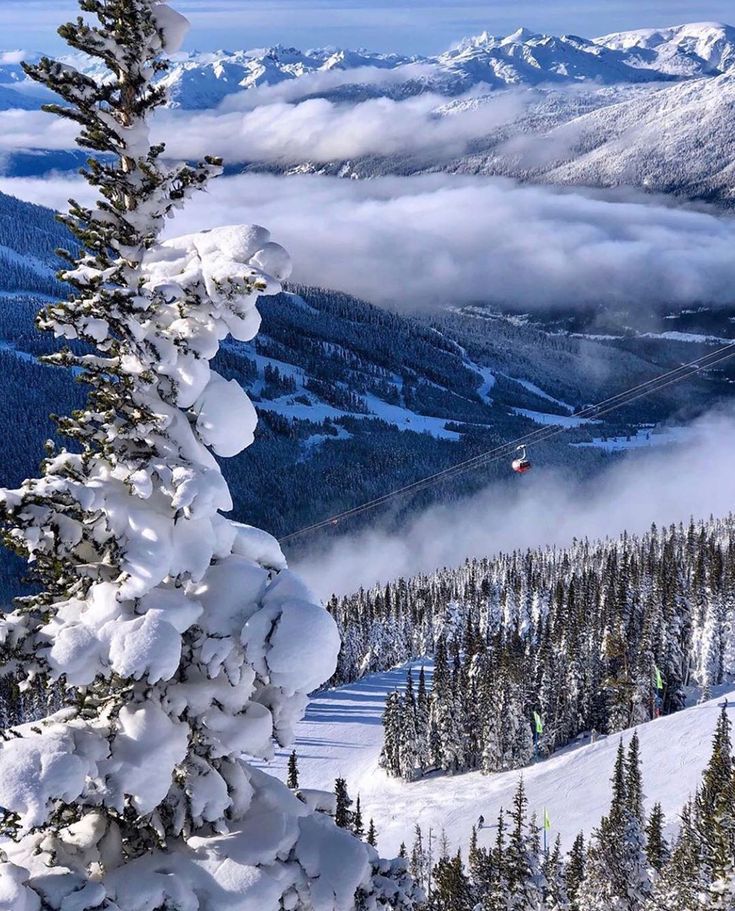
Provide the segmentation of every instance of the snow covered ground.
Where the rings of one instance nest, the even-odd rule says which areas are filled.
[[[507,377],[514,382],[520,385],[525,389],[535,395],[562,407],[571,413],[575,411],[575,407],[568,403],[554,397],[530,381],[513,377]]]
[[[574,428],[585,424],[594,423],[600,423],[590,419],[546,413],[517,407],[512,407],[512,413],[525,417],[537,423],[545,425],[555,425],[567,428]]]
[[[640,428],[634,435],[606,438],[597,438],[589,442],[572,443],[572,447],[583,448],[597,448],[612,452],[666,445],[685,441],[687,437],[691,435],[691,428],[685,426],[659,428],[647,427]]]
[[[471,827],[482,813],[487,823],[479,836],[483,842],[494,838],[493,822],[501,806],[509,807],[521,772],[517,771],[486,776],[476,772],[450,777],[430,777],[412,784],[388,778],[378,766],[383,737],[381,719],[386,693],[405,683],[405,668],[369,676],[352,685],[318,694],[311,700],[305,720],[298,726],[296,743],[302,787],[332,789],[336,776],[346,777],[352,798],[360,794],[365,818],[374,817],[379,834],[379,846],[384,854],[396,853],[402,840],[410,846],[415,822],[438,835],[444,827],[451,845],[466,847]],[[523,771],[531,809],[541,815],[545,806],[551,818],[552,840],[560,832],[566,850],[579,830],[589,833],[609,807],[610,781],[619,737],[611,736],[592,744],[580,742]],[[735,716],[735,684],[715,699],[639,727],[646,799],[649,808],[657,800],[661,801],[671,831],[676,828],[677,814],[696,785],[709,757],[712,735],[723,696],[728,696]],[[276,758],[277,773],[285,778],[287,752]],[[633,731],[625,732],[626,743]]]

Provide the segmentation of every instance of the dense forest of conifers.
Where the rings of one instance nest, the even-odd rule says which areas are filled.
[[[697,685],[705,696],[709,688],[735,673],[735,519],[731,517],[650,530],[648,534],[595,543],[577,540],[569,549],[539,549],[468,561],[457,569],[447,569],[331,601],[330,606],[344,641],[333,683],[338,684],[424,656],[435,659],[432,680],[411,681],[405,693],[392,693],[386,703],[384,765],[393,774],[411,779],[438,768],[448,773],[480,768],[488,772],[527,765],[535,751],[546,756],[585,730],[613,733],[683,707],[688,686]]]

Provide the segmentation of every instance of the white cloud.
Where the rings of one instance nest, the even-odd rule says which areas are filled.
[[[73,123],[45,113],[41,111],[11,110],[0,111],[0,152],[10,152],[25,149],[65,150],[75,148],[74,143],[78,128]]]
[[[216,180],[206,194],[198,194],[170,226],[170,234],[241,222],[265,224],[293,255],[296,281],[344,290],[382,305],[403,309],[483,302],[533,308],[555,305],[611,304],[623,301],[649,308],[655,304],[732,303],[735,298],[735,219],[701,207],[694,211],[636,193],[574,192],[519,184],[503,179],[436,174],[419,177],[392,177],[363,181],[307,176],[289,178],[251,175]],[[72,191],[89,200],[88,189],[77,181],[0,179],[0,190],[59,207]]]
[[[436,112],[447,100],[431,92],[399,101],[383,97],[356,103],[336,103],[319,97],[292,103],[282,100],[304,92],[292,83],[285,87],[276,87],[236,96],[220,109],[203,112],[164,110],[158,113],[153,130],[155,141],[166,141],[168,155],[174,158],[196,159],[208,154],[218,155],[231,162],[250,161],[290,165],[308,161],[322,163],[371,155],[417,154],[430,156],[433,163],[461,154],[472,141],[485,136],[522,113],[531,96],[521,92],[501,92],[482,105],[468,107],[441,117]],[[34,148],[56,150],[73,148],[77,127],[72,123],[55,121],[40,111],[0,110],[0,151]],[[314,84],[343,84],[343,78],[323,75]],[[383,71],[371,70],[371,79],[385,82]]]
[[[50,174],[45,178],[8,178],[0,177],[0,191],[38,205],[42,205],[57,211],[65,211],[69,198],[74,197],[87,204],[92,204],[95,198],[95,194],[88,185],[78,177],[67,175]]]
[[[357,158],[370,155],[423,154],[431,157],[432,163],[461,154],[472,141],[485,136],[523,111],[524,102],[520,93],[502,93],[486,104],[464,108],[446,116],[438,116],[435,110],[447,102],[443,97],[430,93],[398,101],[383,97],[356,103],[337,103],[321,98],[308,99],[297,103],[275,101],[244,112],[220,111],[198,113],[173,111],[162,113],[158,129],[161,138],[166,138],[169,155],[191,159],[208,153],[219,155],[230,161],[255,161],[288,165],[309,161],[319,163]]]
[[[7,65],[19,65],[26,57],[28,52],[21,50],[8,51],[0,52],[0,64]]]
[[[280,102],[292,102],[312,95],[325,94],[345,86],[355,85],[388,88],[414,81],[426,81],[441,75],[438,65],[425,63],[409,63],[398,67],[382,68],[374,66],[359,66],[348,69],[332,69],[307,73],[297,79],[286,80],[272,85],[263,84],[227,97],[219,107],[220,112],[237,111],[249,111],[259,106]]]
[[[353,592],[360,588],[444,566],[459,565],[466,557],[490,555],[496,552],[540,546],[570,544],[573,538],[614,536],[625,530],[634,533],[646,531],[654,521],[660,526],[726,512],[735,497],[735,477],[721,456],[735,445],[735,418],[731,412],[709,415],[693,425],[689,442],[684,446],[637,455],[582,484],[575,484],[543,469],[543,447],[537,449],[536,470],[511,484],[490,487],[474,498],[430,509],[393,534],[384,533],[377,518],[370,530],[339,539],[325,549],[308,552],[308,537],[293,546],[290,563],[322,597]]]

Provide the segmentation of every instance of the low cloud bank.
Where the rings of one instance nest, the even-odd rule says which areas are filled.
[[[247,175],[214,181],[208,193],[197,195],[171,225],[170,234],[240,222],[265,224],[292,253],[296,282],[339,289],[392,308],[409,310],[479,302],[528,308],[640,302],[642,308],[656,305],[729,304],[735,301],[735,219],[712,210],[681,208],[638,193],[563,191],[549,187],[522,185],[505,179],[436,174],[417,177],[386,177],[363,182],[316,176],[282,177]],[[72,193],[90,201],[89,188],[75,180],[0,179],[0,190],[59,208]]]
[[[337,68],[312,72],[292,79],[273,84],[263,84],[229,96],[221,103],[218,110],[223,113],[235,111],[250,111],[260,106],[280,102],[294,102],[312,95],[326,94],[347,86],[361,86],[391,88],[409,83],[426,83],[442,75],[440,68],[436,64],[415,62],[388,68],[368,65],[341,69]]]
[[[306,551],[306,536],[292,552],[290,563],[324,599],[336,592],[343,595],[380,582],[462,563],[465,558],[546,545],[567,545],[575,538],[616,536],[624,530],[637,534],[648,529],[653,521],[660,526],[730,512],[735,501],[735,477],[722,457],[735,443],[735,413],[712,414],[693,424],[688,444],[633,455],[587,483],[574,485],[545,470],[541,451],[535,471],[507,486],[492,486],[473,498],[427,510],[396,534],[387,534],[378,527],[338,540],[324,550]]]
[[[166,142],[169,155],[192,160],[212,153],[233,162],[262,162],[284,166],[308,162],[322,163],[359,158],[369,155],[425,155],[433,162],[442,161],[465,152],[469,144],[519,116],[526,108],[532,95],[521,92],[502,92],[480,105],[467,105],[443,117],[436,113],[448,99],[431,92],[399,100],[382,97],[354,103],[312,98],[296,102],[287,99],[307,94],[310,82],[321,91],[344,84],[344,78],[325,73],[232,96],[221,108],[204,112],[160,110],[153,126],[153,140]],[[36,148],[56,150],[73,148],[77,128],[71,123],[54,124],[49,115],[34,111],[0,110],[0,152]],[[383,71],[371,69],[370,78],[374,83],[388,81]],[[474,89],[467,99],[477,95]]]

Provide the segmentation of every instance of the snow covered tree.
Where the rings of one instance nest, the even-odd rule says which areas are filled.
[[[520,911],[539,908],[543,902],[543,895],[546,885],[539,861],[538,831],[534,824],[530,831],[527,816],[528,802],[522,777],[515,792],[510,818],[509,838],[504,857],[504,867],[507,879],[508,901],[507,908]]]
[[[362,814],[360,794],[358,795],[352,821],[352,829],[353,833],[356,837],[361,839],[364,838],[365,834],[364,824]]]
[[[473,904],[471,898],[470,884],[466,874],[460,853],[458,852],[454,857],[440,859],[433,871],[434,888],[432,894],[430,905],[431,911],[472,911]]]
[[[401,706],[401,712],[399,718],[399,732],[398,761],[402,776],[407,780],[411,780],[415,778],[418,771],[418,759],[420,751],[418,740],[419,735],[417,713],[417,703],[414,691],[412,672],[409,667],[406,682],[406,687]]]
[[[543,871],[546,882],[544,900],[549,911],[565,911],[570,908],[570,903],[566,888],[566,878],[562,856],[561,837],[557,836],[553,848],[546,859],[543,867]]]
[[[373,847],[377,847],[377,837],[378,839],[377,829],[374,820],[371,816],[369,823],[368,830],[366,838],[367,843]]]
[[[443,770],[451,772],[460,771],[463,766],[465,733],[462,729],[459,702],[461,697],[453,681],[447,658],[446,643],[442,637],[438,645],[432,685],[430,718],[432,727],[436,734],[433,753],[433,764]]]
[[[723,707],[716,726],[711,757],[703,774],[702,783],[695,801],[694,825],[698,835],[702,871],[710,884],[711,904],[713,908],[729,908],[733,899],[731,890],[735,885],[735,763],[732,756],[731,723],[727,713],[727,707]]]
[[[650,881],[648,876],[641,819],[637,814],[641,793],[638,743],[634,736],[627,757],[621,739],[618,750],[612,782],[613,790],[610,811],[593,835],[587,854],[585,878],[577,894],[576,901],[580,909],[587,911],[640,911],[650,893]]]
[[[409,869],[417,884],[425,891],[427,891],[429,878],[431,872],[429,852],[424,845],[423,833],[419,824],[416,824],[414,830],[414,839],[411,850]]]
[[[422,665],[419,675],[416,700],[417,761],[420,773],[424,773],[431,765],[430,728],[430,713],[429,695],[426,684],[425,670]]]
[[[411,902],[411,887],[400,864],[376,872],[377,854],[300,801],[282,784],[248,761],[271,758],[274,744],[288,744],[309,692],[333,674],[340,644],[334,622],[299,579],[289,573],[278,543],[266,533],[225,519],[233,501],[214,456],[234,456],[253,442],[256,412],[242,389],[209,365],[227,335],[249,341],[259,330],[258,296],[278,292],[290,269],[287,253],[260,227],[230,227],[160,242],[164,222],[222,168],[218,160],[170,166],[149,138],[149,116],[166,98],[157,79],[186,34],[187,20],[159,0],[79,0],[83,16],[59,30],[71,48],[98,59],[105,78],[96,79],[50,58],[26,68],[28,75],[62,98],[48,110],[79,125],[79,144],[97,153],[83,172],[100,197],[92,207],[73,202],[64,221],[79,245],[62,275],[73,295],[44,309],[38,323],[70,343],[49,362],[72,369],[89,388],[88,406],[58,421],[70,449],[49,447],[41,476],[0,494],[0,514],[7,543],[28,562],[39,591],[0,616],[0,670],[27,688],[40,684],[63,693],[64,708],[50,716],[4,733],[0,747],[0,804],[7,859],[0,863],[0,894],[5,908],[115,911],[232,908],[242,911],[354,907],[356,891],[374,903],[391,893],[397,907]]]
[[[655,881],[651,895],[646,906],[646,911],[691,911],[700,907],[700,899],[706,892],[706,883],[702,872],[698,844],[698,839],[693,822],[693,807],[691,802],[682,810],[680,831],[669,860]]]
[[[401,697],[396,690],[387,695],[385,710],[383,716],[383,727],[384,741],[379,764],[390,774],[396,776],[401,775],[400,753],[402,708]]]

